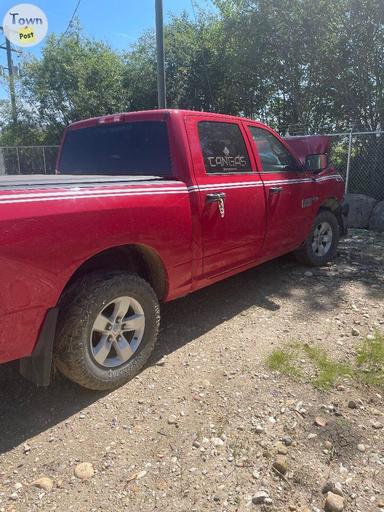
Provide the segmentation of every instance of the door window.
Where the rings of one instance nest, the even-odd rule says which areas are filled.
[[[232,123],[200,121],[198,125],[198,131],[206,172],[210,174],[243,173],[247,173],[251,172],[251,167],[249,157],[241,131],[238,125]]]
[[[298,164],[295,159],[287,149],[273,134],[268,131],[258,127],[250,126],[249,128],[254,142],[256,146],[262,165],[262,171],[267,172],[278,172],[290,170],[298,170]]]

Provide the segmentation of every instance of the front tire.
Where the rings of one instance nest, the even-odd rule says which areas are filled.
[[[336,255],[337,247],[340,237],[340,227],[337,218],[331,211],[324,210],[319,212],[315,218],[310,232],[307,238],[301,247],[295,252],[295,256],[298,261],[309,266],[321,266],[327,263]]]
[[[148,360],[155,346],[158,333],[160,317],[158,299],[148,283],[136,275],[123,272],[102,273],[98,272],[84,277],[74,284],[62,297],[56,335],[54,360],[59,371],[68,378],[84,387],[95,390],[111,390],[123,385],[134,377]]]

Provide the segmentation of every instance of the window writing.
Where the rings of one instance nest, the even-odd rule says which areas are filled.
[[[219,173],[250,172],[251,169],[249,157],[242,134],[238,125],[232,123],[214,122],[203,121],[198,124],[198,130],[205,167],[207,173]]]

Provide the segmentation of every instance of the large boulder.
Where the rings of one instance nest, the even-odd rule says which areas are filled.
[[[384,232],[384,201],[382,201],[377,203],[372,212],[369,223],[369,229],[375,231],[380,232]]]
[[[347,227],[354,228],[368,228],[370,217],[374,208],[377,204],[377,200],[369,196],[362,194],[347,194],[344,201],[345,203],[349,204],[349,213],[346,221]]]

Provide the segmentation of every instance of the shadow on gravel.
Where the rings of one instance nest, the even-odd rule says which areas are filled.
[[[204,289],[162,307],[162,327],[157,348],[149,363],[153,364],[164,356],[200,337],[221,323],[252,307],[273,312],[279,309],[282,300],[289,299],[295,302],[297,315],[304,316],[312,313],[331,310],[344,299],[344,285],[351,281],[362,283],[372,298],[383,298],[383,291],[379,284],[383,282],[383,272],[384,236],[379,239],[379,244],[369,239],[376,252],[363,257],[368,245],[363,239],[363,235],[358,233],[342,243],[339,258],[327,269],[314,270],[312,276],[305,276],[306,268],[299,266],[288,258],[283,258],[265,264]],[[8,451],[80,411],[106,394],[85,390],[59,377],[49,388],[37,388],[19,376],[16,368],[11,365],[0,365],[0,454]]]
[[[293,323],[296,318],[304,318],[312,314],[320,314],[324,311],[332,311],[346,300],[345,284],[356,283],[363,285],[368,296],[373,299],[384,299],[384,235],[361,230],[351,230],[350,235],[340,243],[339,255],[331,264],[324,268],[312,269],[298,265],[294,258],[287,256],[262,265],[194,293],[162,307],[162,330],[157,350],[152,359],[152,363],[167,354],[190,342],[209,331],[219,324],[252,307],[268,310],[272,313],[281,308],[280,303],[289,300],[294,302],[296,307],[295,316],[290,317]],[[313,275],[308,277],[307,272]]]
[[[26,442],[32,437],[65,420],[102,397],[105,393],[86,390],[60,377],[56,378],[52,385],[48,388],[38,388],[33,384],[25,380],[18,374],[17,365],[0,365],[0,426],[1,430],[0,445],[0,454],[6,452],[19,445]]]

